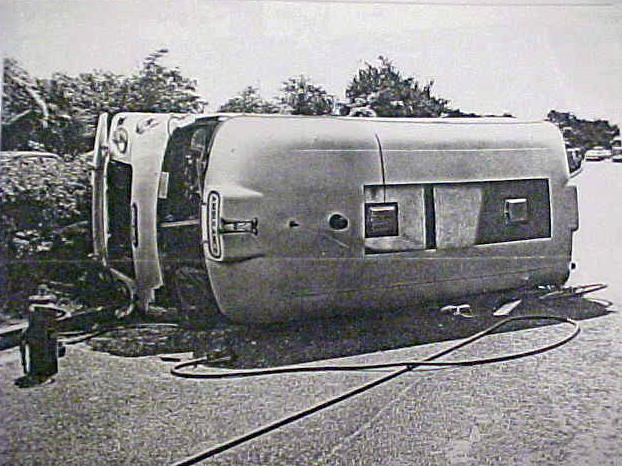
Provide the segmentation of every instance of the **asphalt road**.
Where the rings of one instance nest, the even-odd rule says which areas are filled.
[[[582,333],[570,343],[550,352],[522,360],[483,366],[412,372],[346,402],[215,457],[209,464],[315,464],[532,465],[551,464],[578,465],[622,465],[622,316],[617,311],[581,321]],[[0,352],[0,461],[4,464],[166,464],[313,405],[383,375],[376,373],[340,373],[278,376],[209,382],[177,379],[168,374],[168,366],[155,357],[123,358],[95,352],[84,346],[74,346],[61,361],[61,372],[53,383],[25,389],[16,388],[14,381],[21,374],[16,350]],[[609,288],[596,295],[622,309],[622,297],[622,203],[622,164],[600,162],[588,164],[574,182],[579,186],[581,225],[575,239],[574,258],[578,265],[570,283],[608,282]],[[561,335],[566,328],[552,326],[497,335],[462,353],[461,357],[527,349]],[[334,363],[419,359],[452,343],[443,342],[339,359]]]

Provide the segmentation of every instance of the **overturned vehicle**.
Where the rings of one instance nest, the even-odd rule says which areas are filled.
[[[569,276],[573,232],[578,228],[577,189],[568,185],[569,173],[562,137],[556,127],[546,122],[521,121],[509,118],[479,119],[400,119],[227,114],[199,115],[125,113],[100,117],[94,155],[93,233],[95,257],[130,289],[135,304],[146,310],[180,267],[190,264],[207,272],[202,292],[223,315],[240,322],[271,322],[363,310],[385,310],[407,306],[425,300],[520,287],[563,283]]]

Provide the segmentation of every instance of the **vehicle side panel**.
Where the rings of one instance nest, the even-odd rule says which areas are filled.
[[[326,119],[273,119],[233,118],[221,127],[212,149],[204,196],[215,190],[223,195],[221,217],[242,220],[257,219],[257,235],[247,233],[222,235],[224,259],[207,261],[211,283],[222,312],[237,321],[273,321],[366,309],[390,309],[426,299],[544,283],[562,283],[568,276],[572,230],[576,228],[576,193],[566,186],[568,173],[561,137],[555,128],[545,123],[530,124],[462,122],[451,123]],[[523,241],[508,234],[509,241],[493,239],[493,245],[482,240],[483,207],[493,183],[501,183],[492,201],[503,203],[507,197],[530,196],[529,205],[547,205],[550,226]],[[399,233],[395,236],[365,238],[365,204],[398,202]],[[329,226],[328,218],[336,212],[349,219],[348,228],[337,231]],[[515,181],[529,187],[514,192],[502,183]],[[435,243],[430,244],[429,228],[434,228]],[[430,201],[435,222],[429,223]],[[505,214],[492,208],[492,216]]]
[[[213,141],[204,194],[217,190],[223,198],[221,217],[228,219],[246,220],[257,219],[257,235],[247,233],[223,235],[223,261],[206,260],[214,294],[222,312],[235,320],[266,321],[303,317],[308,313],[301,303],[304,297],[331,295],[341,290],[366,288],[373,285],[380,270],[364,260],[363,225],[361,215],[364,198],[363,186],[371,184],[380,185],[382,180],[377,141],[369,126],[352,121],[323,118],[266,119],[240,116],[223,123]],[[334,214],[347,219],[348,225],[342,229],[331,228],[330,219]]]

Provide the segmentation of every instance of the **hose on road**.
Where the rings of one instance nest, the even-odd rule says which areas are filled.
[[[362,393],[422,366],[471,366],[494,363],[522,358],[546,352],[567,343],[579,334],[580,328],[576,322],[566,317],[532,315],[507,318],[453,345],[420,360],[385,363],[341,366],[337,365],[301,367],[300,366],[253,370],[209,372],[188,372],[181,369],[209,362],[206,358],[189,360],[176,365],[171,370],[171,374],[178,377],[196,379],[214,379],[250,377],[308,372],[347,371],[359,371],[397,367],[401,368],[386,375],[314,406],[291,415],[221,444],[195,454],[175,463],[174,466],[192,465],[219,454],[325,409]],[[529,320],[549,320],[572,325],[572,331],[562,338],[552,343],[530,350],[485,358],[451,361],[434,361],[437,359],[490,335],[500,328],[510,323]]]

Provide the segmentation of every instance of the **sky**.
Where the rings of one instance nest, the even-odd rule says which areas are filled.
[[[576,0],[390,0],[385,2],[360,0],[325,1],[235,0],[0,0],[0,54],[15,58],[32,74],[43,78],[58,70],[73,74],[100,68],[127,75],[136,69],[144,57],[158,48],[170,49],[163,64],[180,68],[183,75],[198,80],[199,90],[213,111],[248,85],[258,87],[265,98],[277,96],[282,80],[302,73],[338,97],[343,98],[346,86],[364,62],[376,63],[378,55],[388,56],[403,73],[424,82],[434,80],[433,94],[451,100],[451,106],[468,112],[501,114],[507,111],[520,118],[543,119],[550,109],[572,112],[584,119],[605,119],[622,126],[622,1]]]

